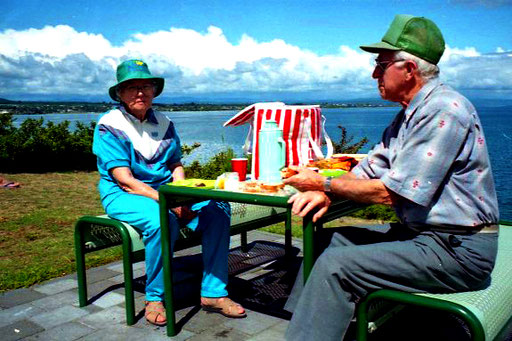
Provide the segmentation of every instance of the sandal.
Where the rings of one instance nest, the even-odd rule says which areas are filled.
[[[247,316],[245,310],[241,313],[238,312],[239,308],[243,309],[241,305],[233,301],[227,297],[222,297],[220,298],[201,298],[201,300],[209,300],[210,304],[201,303],[202,309],[209,312],[219,313],[227,317],[234,318],[242,318]]]
[[[146,301],[145,304],[145,317],[148,322],[154,325],[159,326],[165,326],[167,322],[165,308],[162,301]],[[161,316],[165,319],[162,321],[157,321],[159,320],[159,316]]]
[[[0,183],[0,188],[6,188],[10,189],[19,188],[20,186],[20,184],[16,182],[6,182],[1,184]]]

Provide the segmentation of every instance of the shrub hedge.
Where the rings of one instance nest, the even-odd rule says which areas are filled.
[[[9,173],[27,172],[36,173],[79,170],[84,171],[96,171],[96,158],[92,151],[92,144],[95,125],[94,122],[88,125],[78,122],[75,130],[70,131],[68,120],[58,124],[50,122],[44,125],[43,119],[26,119],[17,129],[13,123],[12,114],[0,114],[0,172]],[[194,161],[189,165],[185,167],[186,177],[193,178],[214,179],[220,174],[230,170],[230,160],[235,156],[232,148],[228,149],[217,154],[204,164]],[[354,215],[361,218],[397,221],[393,210],[387,206],[375,205],[360,211]],[[334,144],[336,153],[355,153],[368,142],[366,137],[357,142],[353,143],[353,136],[348,137],[345,127],[338,126],[341,130],[341,137],[339,142]],[[187,155],[201,145],[195,142],[192,146],[182,145],[182,155]]]

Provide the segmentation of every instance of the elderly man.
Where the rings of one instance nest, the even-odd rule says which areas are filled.
[[[380,43],[360,47],[366,51],[378,54],[372,77],[377,80],[380,94],[383,99],[399,103],[403,107],[383,134],[382,140],[352,172],[338,178],[326,178],[306,169],[285,182],[303,191],[289,199],[293,204],[293,212],[302,216],[316,208],[315,221],[329,209],[330,196],[341,197],[365,203],[392,205],[401,222],[372,230],[348,227],[333,235],[329,245],[319,257],[305,286],[298,279],[286,307],[293,315],[286,336],[288,340],[338,340],[342,339],[354,314],[356,303],[370,292],[382,288],[387,288],[411,292],[449,292],[473,290],[484,286],[494,265],[497,247],[498,206],[485,138],[475,109],[467,99],[439,81],[437,64],[444,51],[444,40],[438,27],[429,19],[398,14]]]

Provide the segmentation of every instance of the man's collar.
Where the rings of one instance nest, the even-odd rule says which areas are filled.
[[[439,78],[435,78],[428,81],[423,86],[413,98],[405,110],[406,121],[408,121],[417,108],[427,97],[435,88],[441,84]]]
[[[146,121],[153,124],[158,124],[158,121],[156,117],[152,108],[151,108],[147,111],[145,120],[141,122],[143,122]],[[137,118],[126,111],[126,109],[123,105],[119,105],[118,108],[123,114],[131,120],[133,121],[138,120]]]

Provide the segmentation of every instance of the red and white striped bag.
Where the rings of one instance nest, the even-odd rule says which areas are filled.
[[[316,160],[331,157],[333,152],[332,142],[325,130],[325,118],[321,113],[321,108],[317,105],[304,105],[296,106],[286,105],[281,102],[266,102],[262,103],[258,103],[248,106],[224,123],[224,126],[237,126],[250,123],[250,128],[244,146],[244,152],[253,154],[252,163],[252,175],[258,180],[259,172],[258,145],[259,132],[263,124],[267,120],[273,120],[277,122],[279,126],[283,131],[283,138],[286,144],[286,166],[292,165],[301,166],[306,165],[312,160]],[[321,151],[322,139],[324,139],[328,148],[325,157]]]

